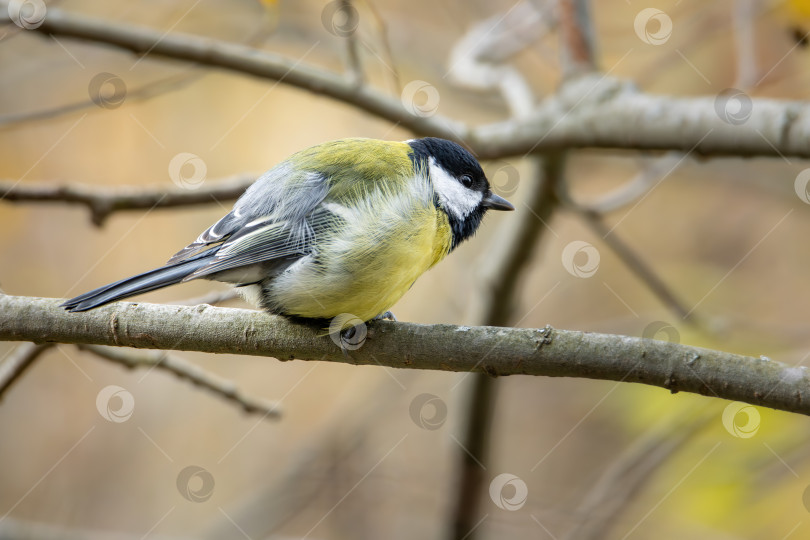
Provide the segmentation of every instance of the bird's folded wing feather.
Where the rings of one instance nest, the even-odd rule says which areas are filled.
[[[261,250],[265,255],[263,260],[277,252],[282,256],[290,250],[284,244],[301,245],[300,235],[308,233],[307,221],[329,191],[328,178],[316,173],[303,171],[294,171],[286,161],[267,172],[251,185],[235,204],[232,211],[206,230],[192,243],[172,256],[167,264],[176,264],[214,248],[220,251],[230,244],[232,253],[241,253],[235,246],[238,238],[244,238],[247,243],[242,245],[255,247],[264,241],[268,243],[266,249]]]

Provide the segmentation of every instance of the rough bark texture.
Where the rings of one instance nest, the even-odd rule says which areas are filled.
[[[108,345],[142,348],[269,356],[284,360],[296,359],[330,361],[361,365],[379,365],[400,368],[482,372],[493,376],[526,375],[578,377],[642,383],[677,391],[685,391],[810,415],[810,378],[805,367],[791,367],[779,362],[679,344],[632,337],[545,328],[531,329],[410,324],[381,321],[369,323],[364,344],[357,350],[343,351],[319,325],[304,324],[250,310],[212,307],[117,303],[84,313],[68,313],[58,306],[62,300],[30,297],[0,296],[0,340]]]

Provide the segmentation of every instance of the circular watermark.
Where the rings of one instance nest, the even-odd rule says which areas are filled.
[[[205,181],[207,171],[207,167],[205,163],[200,157],[195,154],[186,152],[181,152],[174,156],[170,161],[168,168],[168,172],[171,179],[177,186],[184,189],[193,190],[199,189]]]
[[[128,391],[122,387],[115,385],[109,385],[102,389],[97,395],[96,402],[96,406],[99,413],[105,420],[115,423],[122,423],[128,420],[133,414],[135,404],[133,395]]]
[[[578,240],[568,243],[563,250],[561,259],[564,267],[571,275],[581,278],[590,278],[597,272],[600,262],[600,254],[598,250],[588,242]]]
[[[321,20],[324,27],[327,31],[338,37],[347,37],[352,35],[357,29],[359,25],[359,14],[355,7],[349,2],[345,0],[334,0],[326,4],[321,14]]]
[[[19,27],[25,29],[36,29],[44,23],[47,10],[45,3],[41,0],[10,0],[8,4],[8,15],[12,22]]]
[[[403,89],[401,96],[401,101],[405,109],[412,115],[422,117],[429,117],[434,115],[438,110],[440,100],[440,96],[438,90],[428,82],[420,80],[415,80],[408,83]]]
[[[652,339],[662,341],[667,341],[673,343],[680,343],[680,333],[673,325],[664,321],[654,321],[647,325],[642,332],[642,337],[646,339]]]
[[[208,471],[202,467],[194,465],[190,465],[181,470],[176,479],[176,485],[179,492],[188,501],[197,503],[204,502],[210,499],[213,494],[215,483],[213,475]]]
[[[805,489],[802,495],[802,501],[806,511],[810,512],[810,485],[808,485]]]
[[[514,166],[507,162],[498,162],[494,170],[489,176],[490,183],[494,191],[498,194],[506,196],[512,195],[517,191],[520,180],[520,175],[518,171]]]
[[[734,88],[727,88],[719,93],[716,98],[714,104],[715,111],[718,117],[725,122],[731,125],[742,125],[750,118],[753,108],[753,101],[746,93],[741,90]]]
[[[634,20],[634,29],[638,38],[645,43],[652,45],[661,45],[667,42],[672,35],[673,27],[672,19],[662,10],[655,8],[645,8],[638,13]]]
[[[494,504],[501,509],[511,511],[516,511],[520,509],[525,505],[528,495],[528,488],[526,484],[522,479],[515,475],[507,473],[502,473],[495,477],[491,482],[489,488],[489,495]]]
[[[728,432],[735,437],[745,439],[752,438],[757,432],[760,426],[760,414],[756,407],[743,402],[731,402],[724,410],[722,416],[722,421],[723,425]],[[743,423],[739,420],[743,418]]]
[[[797,195],[805,204],[810,204],[810,167],[801,171],[797,176],[794,183],[794,188]]]
[[[447,408],[446,404],[442,399],[435,395],[427,393],[423,393],[415,397],[411,402],[409,409],[409,413],[412,420],[418,427],[428,430],[437,430],[445,423],[447,416]]]
[[[125,101],[127,90],[125,82],[118,76],[114,74],[106,72],[102,72],[95,75],[90,81],[88,85],[88,94],[93,103],[99,107],[106,109],[115,109],[121,106]]]
[[[329,328],[329,335],[333,342],[339,347],[344,350],[357,350],[365,343],[367,335],[367,327],[364,321],[352,314],[348,313],[342,313],[331,320]]]

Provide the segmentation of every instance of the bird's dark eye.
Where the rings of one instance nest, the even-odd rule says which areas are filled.
[[[460,183],[466,188],[471,188],[473,184],[473,179],[468,175],[462,175],[459,179]]]

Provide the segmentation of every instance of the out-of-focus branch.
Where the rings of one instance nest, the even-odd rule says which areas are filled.
[[[183,89],[203,77],[206,73],[197,71],[185,71],[149,83],[137,88],[127,89],[126,98],[128,102],[150,99],[156,96]],[[0,129],[32,121],[45,120],[97,107],[96,103],[89,98],[84,100],[29,112],[16,112],[0,116]]]
[[[735,83],[732,85],[736,88],[749,88],[755,86],[759,78],[757,63],[757,54],[755,32],[755,22],[757,14],[757,0],[735,0],[733,6],[733,21],[737,71]]]
[[[564,536],[564,540],[596,540],[604,538],[621,515],[621,512],[633,498],[654,476],[655,471],[667,462],[669,458],[695,437],[709,422],[717,418],[717,411],[713,411],[699,415],[688,415],[685,421],[657,425],[642,436],[605,470],[600,478],[583,499],[579,507],[574,513],[578,518],[575,526]]]
[[[562,64],[564,71],[563,77],[566,79],[597,70],[595,64],[593,30],[588,0],[557,0],[560,24],[561,51],[563,55]]]
[[[513,219],[507,222],[497,236],[498,240],[482,272],[481,302],[474,310],[473,320],[492,326],[506,326],[513,323],[517,293],[523,274],[540,242],[557,204],[554,190],[562,175],[564,158],[558,154],[533,161],[535,177],[531,178],[530,191],[525,202],[526,208]],[[476,525],[481,519],[480,503],[486,473],[478,463],[487,463],[491,440],[490,434],[496,399],[497,381],[491,377],[477,373],[473,379],[467,414],[467,429],[462,442],[466,451],[461,457],[460,477],[453,517],[453,538],[472,540],[476,537]]]
[[[450,55],[448,73],[453,81],[464,87],[484,91],[496,91],[502,96],[514,118],[521,118],[534,108],[535,98],[531,87],[519,71],[507,63],[510,58],[546,34],[554,24],[553,9],[547,5],[544,9],[530,1],[523,0],[510,8],[505,14],[497,14],[474,25],[454,46]]]
[[[143,540],[143,536],[139,533],[131,533],[112,531],[110,529],[100,530],[87,529],[41,522],[20,520],[10,516],[5,516],[0,524],[0,540],[18,540],[22,539],[31,540]],[[193,536],[175,536],[152,532],[148,536],[149,540],[192,540]]]
[[[654,159],[629,181],[614,190],[604,194],[594,201],[574,201],[568,191],[558,193],[564,204],[575,208],[579,211],[606,214],[617,210],[633,202],[645,194],[664,178],[669,175],[682,163],[687,161],[680,152],[669,152],[664,155]],[[562,185],[563,189],[568,186]]]
[[[47,343],[42,344],[26,343],[21,345],[7,357],[4,361],[0,362],[0,400],[6,391],[12,386],[43,352],[53,346],[53,344]]]
[[[163,350],[185,350],[273,357],[283,360],[302,359],[402,368],[485,373],[495,376],[518,374],[591,378],[648,384],[674,391],[685,391],[810,415],[810,376],[803,367],[792,367],[774,361],[667,342],[632,337],[551,329],[532,329],[413,324],[375,321],[368,324],[366,339],[357,351],[342,350],[319,325],[303,324],[253,310],[200,306],[192,307],[120,302],[82,313],[69,313],[59,306],[61,299],[0,296],[0,341],[110,345]]]
[[[579,77],[563,85],[555,96],[549,98],[524,117],[472,128],[440,115],[425,117],[412,114],[398,99],[387,96],[365,85],[359,87],[343,76],[245,46],[190,35],[166,34],[154,30],[90,18],[50,8],[45,22],[35,31],[107,44],[138,53],[189,61],[278,81],[341,101],[376,116],[398,124],[414,133],[464,141],[483,160],[552,150],[594,147],[648,150],[678,150],[699,155],[709,155],[810,157],[810,104],[759,98],[754,100],[749,117],[740,125],[724,122],[716,112],[716,96],[689,98],[650,95],[639,92],[632,84],[596,74]]]
[[[202,304],[205,304],[214,306],[240,297],[236,289],[237,288],[228,288],[228,289],[216,291],[200,296],[167,303],[177,305],[194,306]]]
[[[617,233],[608,229],[601,216],[592,212],[585,211],[579,213],[585,222],[604,243],[608,245],[627,266],[662,302],[666,306],[687,322],[696,323],[696,316],[686,305],[630,246],[618,237]]]
[[[534,95],[530,86],[519,71],[507,63],[510,58],[542,37],[554,25],[553,4],[522,1],[508,9],[505,14],[497,14],[473,26],[454,46],[450,58],[450,73],[455,81],[464,86],[487,91],[497,90],[507,104],[513,117],[518,119],[530,113],[534,106]],[[529,210],[508,223],[514,229],[498,234],[507,242],[498,242],[494,250],[499,252],[487,259],[492,262],[483,272],[485,294],[481,298],[472,319],[483,325],[508,326],[516,302],[514,295],[524,269],[541,235],[543,225],[554,209],[553,184],[556,179],[549,178],[549,169],[540,166],[553,160],[532,160],[533,175],[528,204]],[[483,374],[474,374],[469,381],[471,388],[467,400],[463,430],[460,436],[462,449],[458,454],[459,470],[450,519],[451,537],[460,540],[475,540],[481,517],[480,504],[485,483],[485,465],[489,460],[491,441],[490,433],[496,405],[497,383],[493,378]]]
[[[215,203],[236,200],[257,177],[250,175],[240,175],[217,181],[210,181],[196,190],[172,188],[155,188],[149,189],[137,188],[93,186],[76,184],[51,184],[26,182],[0,181],[0,201],[19,202],[66,203],[86,206],[91,211],[91,219],[95,225],[101,226],[112,213],[123,210],[137,210],[175,207]]]
[[[260,414],[264,418],[280,419],[281,413],[280,406],[275,403],[271,403],[248,396],[239,390],[235,384],[176,356],[168,354],[164,351],[137,351],[97,345],[78,344],[78,349],[88,351],[101,358],[122,365],[128,369],[141,368],[154,368],[169,372],[181,379],[187,380],[195,385],[206,389],[219,396],[240,406],[245,412]]]

